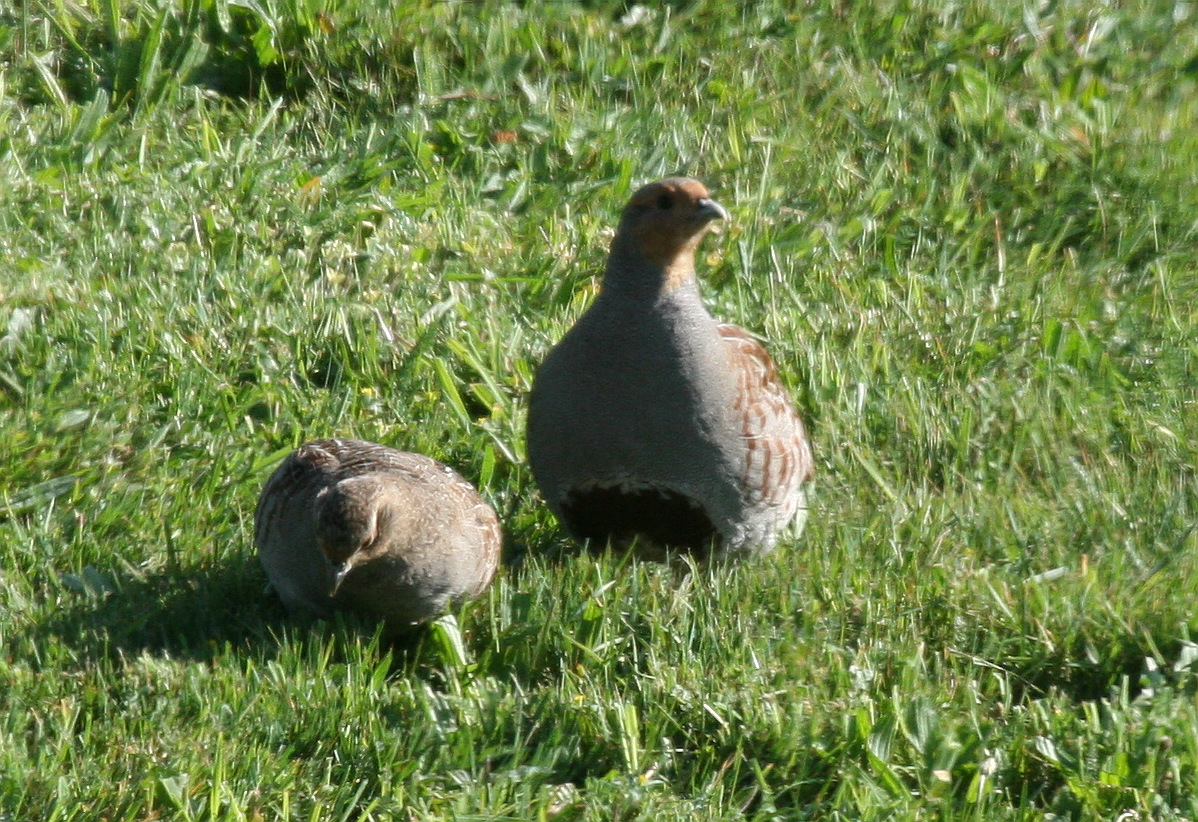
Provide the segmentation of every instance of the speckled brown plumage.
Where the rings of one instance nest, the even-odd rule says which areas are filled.
[[[436,617],[457,601],[478,596],[491,582],[499,561],[502,538],[498,517],[467,481],[448,467],[428,457],[354,439],[323,439],[307,443],[288,456],[268,480],[260,496],[255,518],[255,539],[262,564],[275,591],[292,614],[323,617],[340,607],[386,623],[387,632],[396,634]]]
[[[658,556],[663,545],[703,553],[713,546],[729,553],[770,551],[784,529],[806,518],[805,483],[813,476],[813,460],[804,427],[767,351],[746,331],[714,321],[702,303],[694,271],[694,251],[714,220],[728,217],[698,181],[672,177],[640,188],[626,206],[610,253],[600,296],[544,360],[536,375],[529,409],[528,452],[531,468],[547,504],[570,531],[580,538],[649,544],[647,555]]]

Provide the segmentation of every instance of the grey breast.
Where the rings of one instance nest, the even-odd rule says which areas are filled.
[[[734,386],[715,322],[698,301],[646,306],[601,298],[548,356],[538,373],[530,408],[528,439],[530,464],[549,506],[579,536],[596,536],[572,521],[568,498],[597,489],[622,488],[630,493],[663,492],[670,497],[667,507],[686,519],[685,506],[698,507],[712,523],[736,517],[740,504],[735,454],[729,453],[729,443],[738,440],[739,429],[731,415]],[[605,494],[602,503],[615,513],[620,501]],[[651,497],[642,499],[651,520],[653,503]],[[624,503],[641,506],[642,497]]]

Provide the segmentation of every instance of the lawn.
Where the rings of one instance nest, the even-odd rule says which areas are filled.
[[[463,2],[420,0],[22,0],[0,6],[0,820],[984,820],[1198,819],[1198,10],[1189,2],[822,0],[810,2]],[[702,178],[733,219],[700,250],[700,276],[711,311],[764,337],[813,434],[818,472],[808,530],[758,561],[675,568],[577,551],[539,500],[524,457],[525,403],[536,364],[593,298],[618,210],[636,185],[675,172]],[[283,455],[309,437],[353,435],[444,459],[475,482],[506,525],[505,565],[489,592],[405,646],[389,647],[352,619],[308,626],[288,621],[254,556],[252,512],[261,485]]]

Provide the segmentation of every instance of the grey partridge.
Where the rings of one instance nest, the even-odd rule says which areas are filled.
[[[544,360],[536,373],[529,406],[527,438],[529,464],[545,501],[561,522],[578,538],[627,544],[635,541],[647,556],[660,557],[663,549],[679,549],[704,556],[712,549],[731,554],[768,552],[791,523],[801,528],[806,515],[805,484],[813,474],[813,459],[804,426],[765,349],[743,329],[714,321],[702,302],[693,266],[696,248],[715,220],[729,217],[699,181],[671,177],[640,188],[628,202],[615,235],[598,297]]]
[[[434,618],[459,601],[480,595],[492,581],[500,556],[502,537],[498,517],[467,480],[445,465],[429,457],[355,439],[312,440],[289,455],[271,475],[260,496],[255,517],[255,541],[269,581],[291,614],[325,618],[338,607],[384,623],[386,634],[396,635]]]

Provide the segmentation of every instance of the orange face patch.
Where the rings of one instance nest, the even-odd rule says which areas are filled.
[[[700,182],[687,178],[668,178],[644,186],[634,193],[625,210],[622,230],[634,236],[642,254],[667,270],[667,280],[682,280],[693,271],[693,252],[712,220],[725,214],[721,208],[714,212],[708,190]]]

